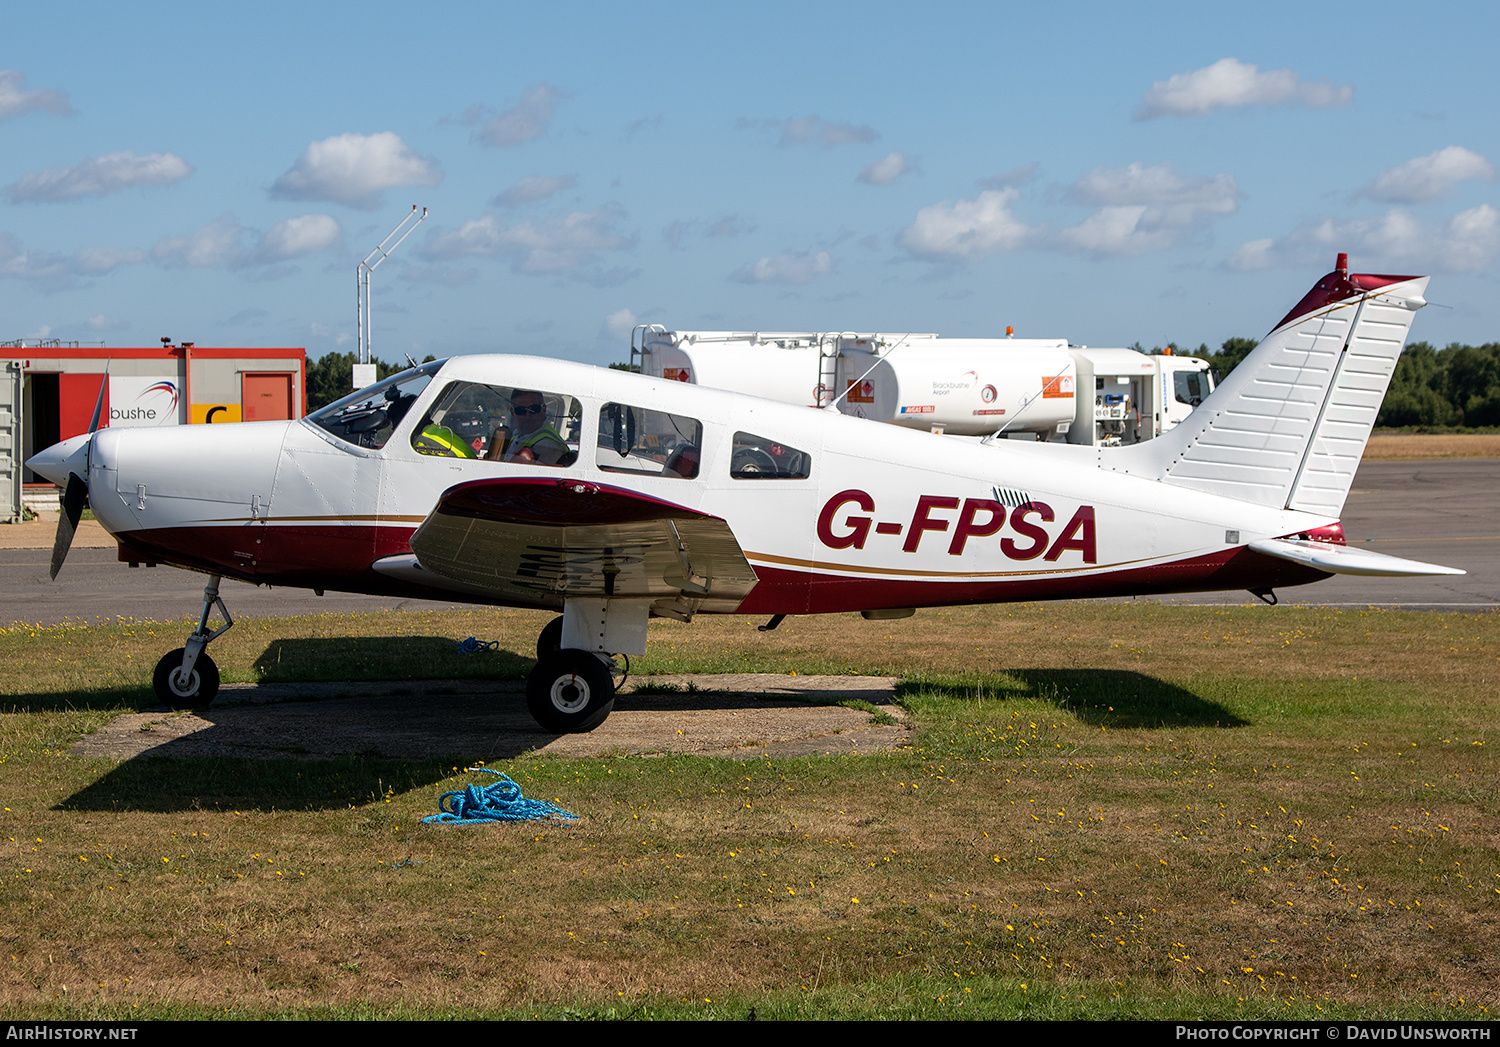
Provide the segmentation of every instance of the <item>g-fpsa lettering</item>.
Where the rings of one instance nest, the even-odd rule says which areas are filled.
[[[945,535],[948,555],[962,556],[975,540],[989,539],[1009,527],[1010,533],[1001,537],[998,544],[1003,555],[1011,560],[1056,562],[1067,552],[1077,552],[1084,564],[1097,564],[1096,511],[1092,505],[1081,505],[1055,534],[1043,525],[1052,524],[1058,516],[1050,504],[1031,500],[1011,508],[994,499],[921,494],[907,518],[904,513],[894,519],[877,519],[876,498],[862,489],[848,489],[835,494],[824,504],[817,521],[817,536],[826,548],[864,550],[872,535],[901,537],[900,550],[909,554],[932,548],[943,538],[934,540],[929,534]]]

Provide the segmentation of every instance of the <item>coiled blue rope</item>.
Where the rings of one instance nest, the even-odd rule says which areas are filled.
[[[499,780],[482,787],[471,784],[464,789],[443,794],[438,801],[440,813],[426,816],[423,823],[472,824],[499,821],[526,821],[543,820],[557,822],[577,821],[578,816],[549,802],[526,799],[517,784],[505,774],[483,767],[465,769],[470,772],[482,772],[496,776]]]
[[[483,641],[471,636],[464,640],[455,642],[455,646],[458,652],[469,654],[498,649],[500,641]]]

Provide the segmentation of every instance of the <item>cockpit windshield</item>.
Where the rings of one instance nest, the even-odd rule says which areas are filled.
[[[392,376],[367,388],[360,390],[308,415],[307,419],[338,438],[361,447],[377,449],[383,447],[396,427],[445,361],[434,361]]]

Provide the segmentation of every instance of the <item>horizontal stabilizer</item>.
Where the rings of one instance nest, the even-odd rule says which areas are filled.
[[[1385,555],[1368,550],[1324,542],[1294,539],[1263,539],[1250,542],[1248,546],[1252,551],[1336,574],[1391,577],[1402,576],[1453,576],[1467,574],[1463,570]]]

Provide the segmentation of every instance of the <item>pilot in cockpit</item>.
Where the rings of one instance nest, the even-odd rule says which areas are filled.
[[[487,460],[513,462],[529,462],[546,465],[564,465],[571,453],[566,441],[548,421],[545,397],[540,392],[532,390],[516,390],[511,397],[513,429],[502,426],[496,429],[485,454]]]

